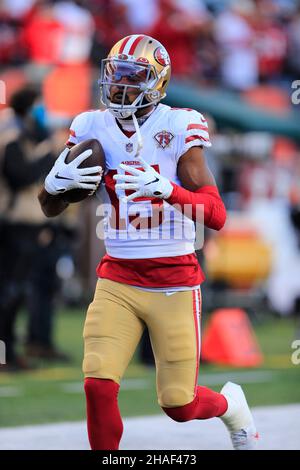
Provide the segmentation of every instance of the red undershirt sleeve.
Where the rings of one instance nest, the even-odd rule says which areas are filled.
[[[204,186],[193,192],[179,186],[172,182],[173,190],[171,196],[165,201],[172,205],[180,205],[182,209],[185,204],[191,205],[192,209],[192,218],[196,223],[197,219],[197,205],[203,205],[204,215],[204,223],[207,227],[215,230],[219,230],[224,226],[226,219],[226,209],[216,186],[210,185]]]

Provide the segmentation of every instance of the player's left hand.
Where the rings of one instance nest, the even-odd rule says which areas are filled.
[[[140,157],[137,158],[140,161],[144,171],[132,167],[124,164],[119,165],[120,168],[130,174],[117,174],[112,177],[118,182],[115,186],[115,190],[135,190],[135,192],[122,198],[125,203],[139,197],[155,197],[165,199],[169,198],[173,190],[173,186],[169,180],[161,175],[144,160]]]

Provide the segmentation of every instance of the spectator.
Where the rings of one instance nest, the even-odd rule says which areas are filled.
[[[9,64],[17,64],[22,62],[25,58],[25,52],[22,47],[22,44],[20,38],[20,31],[22,31],[22,22],[20,18],[14,14],[13,8],[10,8],[7,2],[0,3],[0,65]]]
[[[95,65],[99,67],[101,59],[107,55],[113,44],[117,42],[119,38],[133,33],[131,26],[128,20],[127,11],[127,6],[122,2],[114,0],[92,0],[91,6],[95,22],[95,28],[94,43],[92,53],[92,60]]]
[[[256,14],[253,23],[256,38],[255,41],[258,58],[259,76],[264,81],[279,78],[282,74],[285,62],[287,51],[287,36],[284,27],[277,19],[277,11],[275,6],[272,1],[257,1]]]
[[[91,13],[81,6],[81,1],[73,2],[65,0],[54,4],[51,2],[43,2],[29,17],[24,32],[24,39],[28,48],[30,60],[35,63],[43,65],[64,64],[71,64],[85,63],[89,58],[92,42],[92,37],[94,33],[94,21]]]
[[[84,7],[85,2],[80,0],[73,1],[65,0],[56,3],[53,8],[54,17],[59,23],[62,29],[61,31],[59,45],[59,54],[58,61],[63,64],[70,64],[86,63],[89,58],[92,45],[92,38],[94,33],[95,25],[94,20],[89,10]]]
[[[300,47],[300,4],[298,9],[293,18],[288,28],[288,36],[289,40],[288,47],[288,58],[290,67],[296,78],[300,78],[300,53],[299,55]]]
[[[62,33],[62,26],[59,22],[54,13],[53,7],[50,3],[46,2],[40,5],[34,10],[25,23],[24,28],[23,35],[25,47],[27,47],[29,59],[33,63],[41,65],[51,65],[57,63],[59,56],[59,39]]]
[[[60,231],[59,225],[50,225],[40,210],[37,198],[37,189],[46,172],[52,167],[54,158],[63,145],[61,137],[57,136],[57,141],[50,141],[45,130],[32,117],[32,108],[38,97],[38,93],[27,86],[14,94],[11,100],[11,106],[14,117],[15,135],[5,146],[3,152],[2,178],[6,180],[9,191],[6,210],[2,218],[1,243],[0,324],[0,338],[6,343],[7,359],[7,367],[16,370],[29,367],[26,362],[16,353],[15,326],[16,316],[25,298],[29,313],[28,349],[35,349],[36,355],[47,358],[66,359],[54,348],[52,322],[54,309],[53,300],[56,284],[55,264],[59,253],[58,238]]]
[[[254,40],[255,40],[255,34],[253,29],[250,24],[250,19],[255,13],[255,6],[252,0],[233,0],[230,5],[230,9],[220,14],[215,23],[215,37],[220,50],[221,60],[221,78],[224,86],[237,90],[244,90],[257,84],[258,80],[258,63]]]
[[[126,14],[127,20],[130,25],[132,31],[136,33],[145,33],[150,30],[158,19],[159,11],[159,0],[148,0],[143,4],[143,8],[140,7],[140,0],[116,0],[116,4],[124,5],[126,8]]]
[[[169,53],[172,65],[172,74],[178,77],[185,78],[196,79],[199,66],[197,55],[198,45],[198,37],[200,32],[206,28],[209,17],[205,9],[200,8],[195,11],[190,8],[186,8],[180,3],[179,7],[177,0],[160,0],[160,14],[156,22],[148,34],[161,42],[165,46]]]

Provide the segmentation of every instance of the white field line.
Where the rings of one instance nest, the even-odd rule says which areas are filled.
[[[222,385],[228,381],[236,382],[240,384],[255,383],[265,383],[270,382],[275,378],[277,373],[273,371],[264,371],[260,370],[256,371],[233,371],[209,374],[202,374],[200,369],[199,380],[199,384],[208,386],[217,385]],[[151,388],[155,383],[148,379],[131,378],[133,379],[124,379],[121,384],[121,390],[125,391],[138,390],[145,390]],[[58,386],[63,393],[71,394],[84,393],[83,385],[83,381],[81,382],[59,383]],[[22,387],[10,386],[0,386],[0,398],[18,397],[24,395],[24,391]]]
[[[199,382],[204,385],[222,385],[228,380],[242,384],[251,383],[266,383],[271,381],[276,377],[276,372],[270,371],[248,371],[244,372],[233,372],[225,373],[205,374],[199,375]],[[121,390],[142,390],[151,388],[153,385],[152,381],[148,379],[124,379],[121,384]],[[74,382],[72,383],[66,383],[61,386],[61,389],[66,393],[83,393],[83,382]]]
[[[19,387],[9,386],[0,386],[0,398],[6,398],[20,396],[23,394],[21,389]]]
[[[250,383],[264,383],[272,381],[276,377],[277,373],[273,371],[254,370],[252,371],[233,371],[225,372],[210,374],[201,374],[201,363],[200,365],[199,378],[199,382],[204,385],[220,385],[230,381],[243,384]]]
[[[145,379],[126,379],[122,381],[122,385],[121,386],[122,390],[140,390],[147,389],[151,386],[151,382],[149,380]],[[61,385],[61,390],[66,393],[70,393],[74,394],[79,393],[84,393],[84,390],[83,381],[81,382],[76,382],[66,383]]]

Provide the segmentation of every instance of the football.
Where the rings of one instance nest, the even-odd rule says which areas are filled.
[[[86,150],[91,149],[93,153],[78,166],[81,168],[86,168],[96,166],[101,166],[105,171],[105,155],[102,147],[100,143],[97,139],[88,139],[78,144],[71,148],[69,154],[67,155],[66,162],[67,163],[71,162],[83,152]],[[76,188],[65,192],[62,197],[66,202],[71,203],[82,201],[90,195],[90,190],[86,189],[82,189]]]

